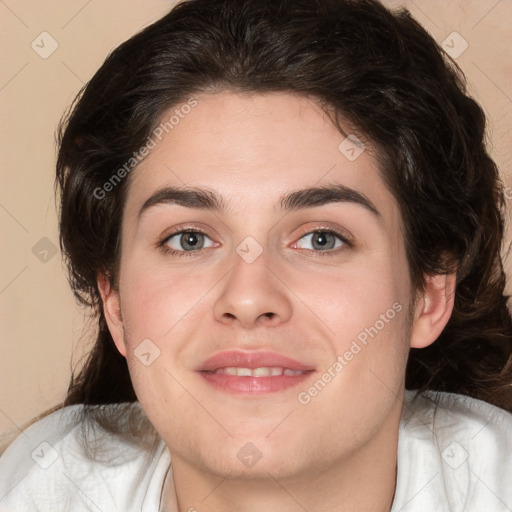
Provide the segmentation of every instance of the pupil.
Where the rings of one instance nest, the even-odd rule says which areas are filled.
[[[326,242],[326,238],[324,233],[319,233],[317,236],[317,244],[320,245],[325,245]]]
[[[182,246],[185,250],[188,249],[194,249],[201,248],[202,244],[200,242],[199,237],[200,233],[187,232],[189,233],[186,233],[182,234],[181,239]]]
[[[317,232],[312,238],[314,248],[318,248],[327,249],[333,248],[335,243],[334,237],[331,233],[325,232]],[[329,239],[330,236],[330,241]]]

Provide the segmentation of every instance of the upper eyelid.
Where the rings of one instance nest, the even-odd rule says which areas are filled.
[[[331,227],[325,226],[305,230],[305,231],[301,233],[294,243],[306,236],[311,235],[317,232],[328,232],[338,237],[345,245],[353,245],[352,237],[338,229]],[[176,231],[174,231],[168,235],[165,236],[160,243],[160,245],[165,245],[172,237],[188,232],[199,233],[209,238],[215,242],[209,234],[203,229],[196,227],[181,227]],[[204,250],[204,248],[197,250],[199,251]]]
[[[344,246],[351,248],[355,248],[355,243],[352,237],[337,229],[333,228],[327,228],[323,228],[315,229],[304,232],[294,243],[295,244],[301,239],[306,236],[312,235],[317,232],[326,232],[331,234],[337,237],[341,241]],[[330,250],[318,251],[312,251],[315,252],[322,252],[326,253],[331,252],[335,252],[337,249],[328,249]],[[311,249],[300,249],[303,250],[311,251]]]
[[[171,238],[180,234],[191,232],[198,233],[202,234],[211,238],[211,237],[207,231],[207,230],[197,227],[190,227],[184,226],[186,227],[180,227],[176,230],[171,231],[169,234],[164,234],[166,235],[161,236],[161,243],[165,243],[166,242]]]

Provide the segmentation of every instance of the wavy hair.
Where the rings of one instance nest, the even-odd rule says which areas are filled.
[[[117,47],[78,96],[60,125],[56,188],[60,198],[60,244],[69,272],[70,284],[78,301],[92,310],[97,325],[96,342],[80,372],[72,377],[65,404],[93,405],[136,401],[125,359],[118,353],[105,322],[97,282],[98,271],[105,272],[116,287],[120,254],[120,225],[129,178],[121,181],[101,200],[97,192],[144,144],[167,110],[202,92],[229,91],[250,93],[291,92],[316,99],[344,134],[340,120],[376,147],[381,172],[401,211],[410,276],[415,290],[421,290],[428,274],[456,272],[457,282],[453,314],[437,341],[427,348],[410,350],[405,381],[408,389],[447,391],[471,396],[512,411],[512,320],[504,293],[505,275],[500,254],[504,230],[504,194],[497,167],[487,152],[485,136],[486,120],[481,107],[468,95],[463,73],[406,9],[391,11],[375,0],[186,0],[177,4],[168,14]]]

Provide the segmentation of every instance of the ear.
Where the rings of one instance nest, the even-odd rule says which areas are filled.
[[[410,344],[411,348],[424,348],[432,344],[438,337],[448,322],[453,311],[456,283],[456,273],[450,274],[436,274],[427,277],[425,289],[416,302],[412,327]]]
[[[98,273],[97,281],[102,300],[103,310],[108,327],[115,344],[120,353],[126,358],[126,349],[124,337],[124,329],[120,306],[119,292],[112,287],[109,278],[102,272]]]

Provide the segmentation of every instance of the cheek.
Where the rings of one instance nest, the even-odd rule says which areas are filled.
[[[368,255],[364,258],[359,258],[345,267],[341,267],[334,272],[317,274],[312,277],[306,270],[289,275],[290,287],[294,289],[304,305],[306,316],[302,319],[309,318],[309,322],[319,322],[328,328],[330,338],[334,339],[337,351],[344,350],[351,340],[359,335],[363,338],[367,329],[374,331],[373,326],[379,331],[390,330],[390,325],[404,327],[395,320],[405,311],[408,300],[408,280],[400,268],[396,269],[395,258],[388,253]]]
[[[378,418],[368,419],[369,411],[385,411],[392,407],[404,381],[408,349],[408,280],[399,272],[395,271],[390,259],[383,256],[367,266],[365,271],[359,268],[336,279],[325,280],[323,284],[323,294],[316,292],[318,302],[323,308],[319,315],[328,324],[331,331],[330,356],[317,378],[328,384],[316,383],[299,397],[301,404],[308,403],[318,417],[326,411],[340,422],[346,421],[346,410],[352,415],[352,425],[372,425]]]
[[[153,423],[158,425],[160,412],[171,406],[180,410],[190,404],[190,399],[180,386],[177,368],[183,356],[183,352],[199,322],[198,314],[204,305],[204,299],[209,288],[207,280],[194,275],[167,269],[161,264],[148,263],[141,257],[123,261],[120,289],[127,362],[135,391],[139,400]]]
[[[125,279],[121,288],[121,299],[123,318],[128,344],[136,343],[138,339],[150,338],[158,343],[163,341],[177,325],[189,320],[193,315],[194,309],[201,306],[201,302],[206,298],[208,291],[213,285],[207,275],[195,273],[178,272],[174,269],[167,269],[160,265],[147,265],[140,260],[131,264],[126,264],[124,270]]]
[[[408,351],[409,277],[402,269],[408,269],[402,254],[390,251],[378,255],[374,254],[367,258],[359,260],[358,265],[340,274],[337,278],[325,279],[322,283],[322,293],[316,292],[316,299],[321,308],[318,314],[330,328],[333,354],[331,364],[340,363],[337,368],[342,370],[333,389],[339,386],[343,387],[349,382],[358,389],[364,399],[365,390],[370,394],[372,385],[380,385],[383,381],[383,388],[397,390],[403,378]]]

